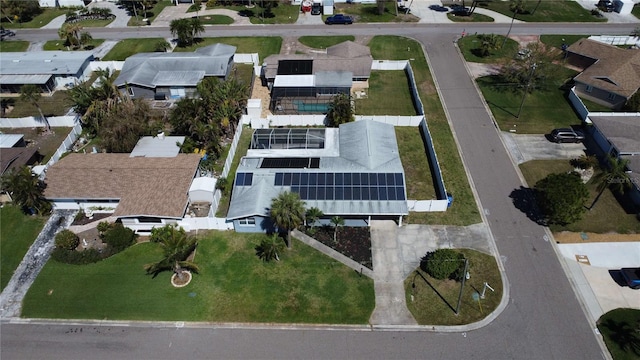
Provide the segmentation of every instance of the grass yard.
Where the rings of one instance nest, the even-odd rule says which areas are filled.
[[[48,51],[52,51],[56,50],[65,51],[74,50],[64,45],[65,40],[49,40],[43,45],[43,50]],[[85,47],[86,50],[93,49],[102,44],[106,40],[102,39],[92,39]]]
[[[250,22],[253,24],[291,24],[296,22],[300,13],[300,5],[290,5],[283,3],[279,3],[279,5],[271,8],[271,14],[267,13],[264,8],[260,7],[258,1],[253,9],[247,9],[243,7],[243,11],[250,15]]]
[[[469,261],[469,269],[470,279],[465,281],[459,314],[455,315],[461,284],[462,283],[451,280],[438,280],[431,277],[419,268],[404,281],[407,306],[419,325],[460,325],[473,323],[481,320],[496,309],[502,299],[502,281],[497,263],[494,257],[474,250],[466,249],[456,249],[463,253]],[[483,289],[485,280],[495,291],[486,290],[484,299],[475,300],[474,296],[479,296]]]
[[[249,88],[249,92],[250,90],[252,80],[254,77],[254,70],[253,65],[249,64],[236,63],[232,72],[232,75],[237,77],[241,81]]]
[[[588,37],[584,35],[540,35],[540,41],[545,45],[554,47],[558,49],[562,49],[562,44],[570,45],[580,40]]]
[[[491,17],[486,15],[475,13],[469,16],[455,16],[457,15],[451,13],[447,13],[447,18],[452,21],[455,22],[492,22],[496,21]]]
[[[61,7],[59,8],[42,8],[43,12],[28,22],[22,23],[13,23],[6,21],[2,21],[1,25],[5,28],[9,29],[32,28],[39,28],[43,26],[48,24],[53,19],[66,14],[70,9]]]
[[[396,16],[395,2],[385,2],[385,10],[383,14],[379,16],[376,4],[340,3],[335,3],[335,7],[334,14],[342,13],[352,15],[355,23],[361,22],[362,23],[400,22],[417,22],[419,18],[410,14],[406,14],[400,9],[398,9],[398,15]],[[324,21],[328,16],[323,16]],[[341,25],[333,25],[337,27]]]
[[[414,105],[409,87],[409,82],[406,73],[402,70],[389,71],[389,70],[380,71],[372,70],[369,81],[369,88],[366,90],[367,98],[355,100],[355,113],[359,115],[418,115]]]
[[[599,200],[590,212],[588,210],[580,221],[565,226],[553,225],[549,228],[554,232],[568,231],[575,232],[582,232],[605,233],[611,232],[622,233],[640,233],[640,221],[637,220],[635,213],[626,211],[610,190],[605,190]],[[571,171],[572,167],[568,160],[537,160],[524,163],[520,165],[520,169],[528,184],[532,188],[536,182],[542,179],[552,173],[559,173]],[[590,206],[592,201],[597,197],[597,184],[590,181],[587,185],[591,195],[585,206]]]
[[[354,41],[355,37],[351,35],[337,35],[335,36],[303,36],[298,38],[298,41],[304,45],[312,48],[321,49],[325,49],[331,46],[347,41]]]
[[[640,4],[635,4],[633,8],[631,14],[632,12],[632,16],[633,15],[639,19],[640,19]]]
[[[30,43],[27,41],[14,40],[8,41],[10,40],[6,40],[4,41],[0,41],[0,52],[25,52],[28,48]]]
[[[516,15],[516,19],[527,22],[607,22],[606,18],[593,16],[590,11],[584,8],[576,2],[571,0],[541,1],[535,0],[524,0],[524,6],[525,12]],[[485,2],[481,2],[479,6],[495,11],[509,17],[513,17],[513,11],[510,10],[510,2],[506,1],[489,1]]]
[[[470,225],[481,221],[479,211],[469,185],[466,172],[464,168],[453,137],[449,123],[446,117],[420,44],[408,38],[393,36],[374,36],[369,44],[374,59],[402,60],[412,59],[411,64],[415,74],[417,84],[438,158],[440,162],[444,180],[447,191],[453,195],[455,200],[451,206],[446,212],[432,213],[417,213],[413,212],[405,219],[405,223],[427,224]],[[402,162],[405,169],[412,165]]]
[[[235,156],[232,162],[231,168],[227,177],[227,190],[223,192],[222,196],[219,202],[219,205],[216,212],[216,216],[221,217],[225,217],[229,208],[231,197],[231,191],[237,168],[242,157],[246,155],[248,149],[251,143],[251,138],[254,132],[249,128],[244,128],[237,146]],[[228,156],[229,147],[228,145],[220,157],[221,161],[216,162],[214,168],[217,173],[222,173],[224,161]]]
[[[519,133],[540,134],[547,133],[555,128],[578,124],[582,122],[566,98],[566,92],[562,85],[574,76],[576,72],[558,65],[551,65],[555,67],[553,79],[548,79],[544,87],[535,90],[527,95],[519,119],[516,117],[523,98],[523,90],[516,88],[516,85],[504,83],[499,76],[487,76],[476,79],[478,84],[501,130],[506,131],[514,129]]]
[[[492,50],[489,56],[481,56],[479,50],[481,42],[480,37],[482,35],[468,35],[458,41],[458,45],[464,57],[467,62],[488,63],[494,63],[503,58],[511,58],[518,52],[519,46],[517,42],[511,39],[507,39],[505,45],[499,49]],[[504,36],[496,35],[499,39],[498,44],[501,45],[504,41]]]
[[[223,15],[217,15],[213,14],[215,15],[209,15],[199,16],[200,20],[203,25],[226,25],[231,24],[235,21],[231,17]]]
[[[29,248],[40,232],[47,218],[24,215],[18,207],[10,205],[5,205],[0,210],[0,219],[1,223],[0,230],[0,292],[4,289]]]
[[[613,360],[632,360],[640,358],[640,331],[637,330],[640,328],[640,310],[627,308],[619,308],[610,311],[600,317],[597,323],[597,327],[604,340]]]
[[[191,52],[198,48],[218,43],[222,43],[234,46],[237,48],[236,53],[258,53],[260,61],[263,61],[267,56],[280,53],[280,49],[282,45],[282,37],[217,37],[213,38],[204,38],[199,42],[193,46],[182,48],[176,47],[173,52]]]
[[[426,151],[421,137],[419,128],[415,127],[396,127],[395,131],[401,160],[405,170],[407,197],[409,199],[424,200],[435,199],[436,195],[435,188],[431,171],[426,155]]]
[[[610,108],[605,106],[583,98],[580,99],[590,112],[612,112],[614,111]]]
[[[42,96],[39,104],[45,116],[61,116],[67,113],[72,104],[65,90],[59,90],[54,92],[51,96]],[[13,118],[18,118],[30,116],[40,116],[37,108],[30,103],[22,100],[18,97],[1,98],[3,99],[7,99],[12,107],[12,109],[5,114],[6,117]]]
[[[173,3],[169,0],[159,0],[151,9],[147,10],[145,14],[139,13],[137,20],[133,13],[132,16],[128,22],[127,26],[140,26],[147,25],[147,23],[142,21],[143,18],[148,18],[149,23],[153,23],[155,19],[162,11],[165,7],[169,6],[173,6]]]
[[[48,262],[25,297],[22,316],[41,318],[149,320],[229,322],[326,323],[366,324],[374,307],[373,281],[297,241],[290,252],[286,250],[281,254],[281,261],[265,263],[257,258],[254,248],[265,234],[243,234],[232,232],[211,232],[200,240],[195,259],[201,270],[185,288],[173,288],[169,281],[171,273],[166,271],[154,279],[144,273],[143,265],[158,260],[162,250],[157,244],[147,243],[136,245],[113,257],[94,264],[80,266],[63,264],[53,261]]]
[[[91,19],[83,20],[76,22],[79,24],[84,28],[100,27],[104,27],[108,25],[114,21],[115,17],[111,19],[106,19],[102,20],[98,19]]]
[[[119,41],[102,59],[104,61],[124,61],[128,57],[135,54],[145,52],[154,52],[157,43],[161,41],[167,41],[163,38],[151,38],[147,39],[127,39]]]

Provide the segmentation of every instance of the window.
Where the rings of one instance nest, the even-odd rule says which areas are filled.
[[[255,218],[251,217],[249,218],[243,218],[238,220],[238,224],[241,226],[255,226]]]
[[[593,86],[589,85],[587,85],[585,91],[591,93],[593,90]]]
[[[612,101],[616,99],[616,94],[614,93],[609,93],[608,96],[608,100],[612,100]]]
[[[127,92],[129,96],[134,96],[134,93],[133,88],[129,87],[127,87]]]

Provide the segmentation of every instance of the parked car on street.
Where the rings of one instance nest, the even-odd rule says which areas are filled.
[[[600,10],[604,12],[611,12],[615,10],[615,6],[611,0],[601,0],[597,3],[596,7]]]
[[[353,17],[347,15],[341,14],[335,14],[335,15],[328,17],[325,21],[325,23],[330,25],[333,24],[352,24],[353,22]]]
[[[633,289],[640,289],[640,268],[623,268],[620,270],[623,278],[628,286]]]
[[[550,135],[552,141],[558,143],[578,143],[584,140],[584,136],[582,132],[574,130],[570,128],[562,128],[558,129],[554,129]]]

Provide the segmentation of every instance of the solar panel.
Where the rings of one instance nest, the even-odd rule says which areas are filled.
[[[260,168],[273,169],[294,169],[315,168],[319,168],[319,158],[264,158],[261,163]]]

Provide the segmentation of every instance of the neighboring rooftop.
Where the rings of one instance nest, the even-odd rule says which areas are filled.
[[[171,158],[131,157],[127,154],[104,153],[92,154],[73,153],[66,156],[47,170],[45,181],[47,185],[44,196],[51,200],[67,200],[78,199],[107,200],[120,199],[114,214],[116,217],[139,216],[151,216],[181,218],[184,214],[188,201],[188,192],[199,165],[200,156],[196,154],[179,154]]]
[[[24,145],[24,135],[22,134],[0,134],[0,148],[4,149],[9,148],[11,148],[17,145],[25,146]]]
[[[155,137],[147,136],[140,138],[140,139],[132,151],[129,157],[174,157],[178,155],[180,151],[180,146],[177,144],[182,144],[185,140],[185,136],[165,136],[164,134],[160,134]]]
[[[640,116],[591,116],[589,117],[593,123],[599,130],[618,150],[621,155],[640,155]]]
[[[4,148],[0,150],[0,175],[2,175],[6,172],[11,170],[25,165],[29,165],[31,161],[35,158],[37,151],[37,147],[13,147],[11,148]]]
[[[77,74],[87,60],[93,59],[93,55],[91,51],[31,51],[29,52],[2,52],[2,56],[0,56],[0,82],[4,82],[4,76],[9,75],[35,75],[39,74],[56,75],[62,75]]]

